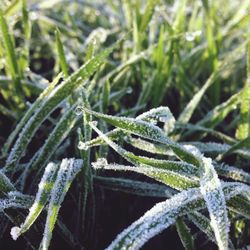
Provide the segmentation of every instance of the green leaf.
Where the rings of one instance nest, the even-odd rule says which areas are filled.
[[[236,132],[236,138],[240,140],[243,140],[250,136],[250,89],[250,42],[248,42],[247,47],[247,77],[245,85],[242,91],[241,98],[240,118],[239,124],[237,129]]]
[[[1,10],[0,11],[0,28],[2,35],[2,39],[4,44],[6,56],[7,66],[9,69],[11,76],[13,80],[14,85],[14,89],[19,96],[22,92],[21,82],[20,80],[19,73],[20,75],[17,59],[15,52],[15,48],[12,41],[11,36],[10,36],[6,20],[5,19]]]
[[[3,155],[6,155],[9,150],[11,146],[11,145],[16,137],[20,132],[21,130],[31,118],[34,113],[40,106],[44,100],[52,91],[59,81],[62,76],[62,75],[60,72],[55,78],[49,85],[39,96],[36,100],[30,107],[26,112],[22,118],[19,122],[14,130],[12,131],[3,147],[2,151]]]
[[[42,211],[48,200],[56,178],[56,174],[58,167],[58,165],[53,163],[49,163],[45,169],[45,171],[40,183],[39,184],[38,189],[35,200],[32,206],[30,207],[28,216],[26,218],[24,223],[19,227],[13,227],[11,230],[11,234],[13,239],[16,240],[19,236],[27,231],[31,226],[37,218]]]
[[[219,247],[219,249],[228,249],[228,243],[229,235],[228,237],[229,229],[229,222],[227,214],[225,198],[220,181],[213,166],[210,158],[202,157],[203,166],[201,174],[200,186],[201,192],[206,202],[207,207],[209,212],[211,221],[211,225],[214,231],[216,240]]]
[[[9,170],[13,169],[18,163],[22,155],[29,143],[31,139],[40,126],[40,125],[56,107],[76,89],[86,81],[99,67],[106,59],[113,50],[117,44],[103,51],[87,62],[75,72],[54,89],[48,96],[40,105],[36,110],[33,116],[31,117],[22,130],[17,140],[10,153],[6,162],[6,169]]]
[[[196,166],[199,166],[199,162],[195,156],[191,153],[185,149],[183,147],[172,141],[166,136],[160,128],[154,125],[149,123],[142,120],[131,118],[111,116],[112,115],[107,115],[90,110],[85,107],[82,107],[84,111],[104,120],[105,121],[113,125],[126,131],[126,132],[134,134],[145,138],[151,140],[167,145],[172,149],[179,158]]]
[[[51,192],[51,196],[48,209],[48,213],[45,226],[44,234],[40,247],[41,250],[47,250],[49,247],[52,236],[52,233],[57,219],[61,204],[62,203],[67,192],[73,180],[76,175],[80,170],[82,166],[82,160],[67,159],[63,159],[61,164],[54,184],[53,188]]]
[[[64,78],[67,78],[69,75],[68,70],[68,66],[66,60],[65,54],[62,42],[61,41],[61,35],[59,29],[56,29],[55,33],[56,41],[56,46],[58,55],[58,59],[63,73],[64,73]]]
[[[190,231],[190,230],[182,218],[178,218],[176,221],[175,226],[176,224],[177,231],[183,245],[186,250],[193,250],[195,249],[194,244],[194,240]]]
[[[50,134],[46,141],[43,145],[39,152],[37,157],[30,163],[29,170],[35,170],[38,168],[43,168],[45,164],[49,161],[51,157],[58,147],[62,142],[69,134],[75,125],[78,119],[79,121],[80,117],[81,116],[77,116],[75,112],[76,104],[72,106],[72,107],[65,111],[65,112],[59,121],[56,126]]]

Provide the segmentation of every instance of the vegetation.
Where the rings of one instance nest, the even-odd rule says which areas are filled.
[[[242,249],[250,246],[250,174],[249,170],[250,148],[250,0],[220,0],[216,1],[200,0],[97,0],[93,1],[77,0],[1,0],[0,5],[0,138],[1,145],[0,166],[0,242],[4,249],[134,249],[165,249],[167,245],[175,244],[175,249]],[[179,235],[179,244],[173,239],[167,235]]]

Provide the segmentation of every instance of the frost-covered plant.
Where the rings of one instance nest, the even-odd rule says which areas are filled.
[[[237,1],[141,0],[55,1],[19,0],[15,1],[3,0],[0,5],[0,142],[5,142],[1,145],[0,166],[0,244],[6,233],[19,243],[19,237],[24,237],[27,249],[54,249],[50,242],[65,244],[65,249],[139,249],[156,235],[172,226],[176,228],[184,249],[206,248],[208,244],[217,244],[219,249],[238,249],[247,246],[250,235],[248,228],[250,216],[250,174],[248,168],[250,157],[250,64],[249,19],[249,0]],[[117,191],[161,200],[125,229],[117,230],[117,237],[105,229],[105,236],[99,235],[100,219],[107,192],[110,197]],[[108,210],[112,211],[113,203],[105,203]],[[208,238],[200,246],[199,237]],[[119,215],[120,224],[127,220]],[[118,222],[116,217],[109,226]]]

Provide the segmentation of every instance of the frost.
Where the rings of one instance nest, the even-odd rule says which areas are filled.
[[[34,222],[41,212],[45,205],[49,197],[50,192],[55,178],[55,173],[57,169],[57,165],[53,163],[49,163],[45,169],[43,176],[38,186],[38,190],[36,194],[35,200],[33,204],[29,209],[29,213],[25,220],[25,222],[20,226],[19,235],[27,231]]]
[[[163,132],[160,128],[148,122],[141,120],[131,118],[121,117],[117,117],[100,113],[87,109],[84,106],[84,111],[97,117],[102,119],[111,124],[129,133],[131,133],[145,138],[151,140],[167,145],[172,149],[179,158],[185,161],[193,164],[197,166],[200,164],[198,160],[195,156],[180,145],[169,139]]]
[[[197,201],[199,198],[199,189],[190,189],[190,190],[182,192],[163,202],[156,204],[153,208],[148,211],[140,218],[132,224],[126,229],[116,237],[116,238],[106,250],[131,249],[135,250],[140,249],[140,247],[150,239],[164,230],[174,223],[177,218],[193,209],[198,209],[200,208]]]
[[[82,166],[83,162],[82,160],[76,160],[72,158],[73,159],[63,159],[60,166],[53,188],[51,192],[51,198],[49,204],[47,217],[45,227],[44,234],[41,245],[41,249],[48,249],[52,236],[52,232],[57,219],[58,213],[60,209],[61,204],[71,184],[71,183],[76,175],[80,170]]]
[[[18,227],[12,227],[11,232],[10,233],[13,240],[18,240],[16,239],[20,236],[20,232],[22,230]]]
[[[227,214],[225,198],[220,181],[212,164],[212,160],[209,158],[202,157],[203,165],[201,176],[200,185],[200,189],[203,196],[206,202],[207,207],[209,212],[211,221],[211,225],[214,231],[217,243],[220,249],[228,249],[228,240],[229,226],[229,222]]]

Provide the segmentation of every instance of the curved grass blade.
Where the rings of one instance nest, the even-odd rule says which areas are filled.
[[[97,117],[98,118],[102,119],[111,124],[126,131],[126,132],[134,134],[145,138],[151,140],[167,145],[172,149],[179,158],[187,162],[196,165],[194,166],[199,166],[199,160],[191,153],[183,148],[183,147],[172,141],[166,136],[160,128],[154,125],[144,121],[131,118],[121,117],[117,117],[109,115],[102,114],[98,112],[93,111],[83,107],[84,111]]]
[[[146,212],[143,216],[133,223],[126,229],[118,235],[114,241],[106,249],[108,250],[125,249],[135,250],[139,249],[150,239],[162,231],[166,229],[175,222],[178,217],[193,210],[201,209],[203,204],[202,200],[199,197],[199,189],[191,189],[182,192],[163,202],[157,203],[153,208]]]
[[[34,161],[32,161],[29,167],[29,170],[33,170],[38,168],[43,168],[44,165],[49,161],[51,157],[58,147],[62,142],[65,139],[81,116],[77,116],[75,112],[76,105],[73,105],[70,109],[65,111],[65,113],[61,118],[54,129],[50,134],[45,143],[42,147],[40,151],[38,156],[36,157]]]
[[[0,200],[0,212],[2,212],[6,209],[11,208],[19,208],[26,209],[30,207],[32,203],[33,199],[33,197],[32,196],[24,195],[16,191],[13,191],[8,193],[7,198],[1,199]]]
[[[228,237],[229,227],[229,222],[227,214],[225,198],[220,181],[212,164],[212,159],[203,157],[202,159],[203,163],[203,167],[201,171],[200,188],[202,194],[206,202],[207,207],[209,212],[211,221],[211,225],[214,231],[216,240],[219,247],[219,249],[228,249],[228,243],[229,235]]]
[[[51,192],[51,196],[48,209],[48,213],[45,227],[44,234],[40,247],[41,250],[47,250],[50,244],[51,238],[52,238],[52,234],[58,215],[59,210],[62,202],[63,202],[65,196],[73,180],[76,175],[80,170],[82,167],[83,160],[68,159],[64,159],[61,164],[54,184],[53,188]]]
[[[236,150],[240,150],[241,149],[246,148],[250,149],[250,136],[248,136],[248,137],[237,143],[232,146],[225,152],[221,155],[220,159],[221,159],[230,154],[236,151]]]
[[[56,42],[57,54],[58,52],[58,57],[62,72],[64,73],[64,78],[67,78],[69,75],[68,70],[68,66],[67,64],[65,55],[63,45],[61,41],[61,37],[59,29],[57,28],[55,32]]]
[[[152,159],[144,157],[137,156],[131,153],[120,147],[120,146],[113,142],[91,123],[92,128],[112,147],[115,151],[128,161],[138,167],[134,168],[128,169],[132,171],[137,171],[145,174],[168,185],[177,189],[185,189],[189,187],[193,187],[197,185],[197,181],[194,175],[196,173],[196,169],[193,165],[181,162],[168,161]],[[99,159],[98,163],[93,166],[97,167],[99,163],[104,163]]]
[[[193,187],[197,187],[198,185],[198,181],[176,172],[171,171],[162,169],[158,169],[151,167],[145,167],[141,166],[139,167],[127,166],[116,164],[108,164],[105,159],[99,158],[96,163],[95,161],[92,165],[95,169],[101,169],[119,171],[132,171],[138,173],[143,174],[154,179],[171,187],[172,188],[179,190],[187,189]]]
[[[118,43],[100,53],[91,59],[87,62],[58,86],[45,98],[30,120],[27,123],[19,134],[19,136],[15,144],[12,149],[6,162],[6,169],[9,170],[13,169],[17,164],[30,141],[33,136],[38,129],[40,125],[55,108],[76,89],[95,72],[117,45]]]
[[[171,132],[174,127],[175,121],[175,119],[168,107],[166,107],[162,106],[162,107],[155,108],[143,113],[135,118],[141,120],[153,123],[153,124],[159,122],[164,122],[164,129],[166,133]],[[125,131],[119,128],[116,128],[106,133],[106,136],[110,137],[110,138],[115,140],[125,135]],[[98,146],[104,143],[106,143],[99,137],[96,138],[91,140],[92,141],[85,142],[85,144],[80,143],[80,147],[84,147],[82,149],[95,146]]]
[[[39,184],[38,189],[35,200],[32,206],[30,207],[28,216],[26,218],[24,223],[19,227],[13,227],[11,230],[11,234],[13,239],[15,240],[22,234],[28,230],[37,218],[42,211],[48,200],[56,178],[56,174],[58,167],[58,165],[53,163],[49,163],[45,169],[43,176],[40,183]]]
[[[14,140],[21,130],[32,116],[35,111],[49,94],[54,88],[57,84],[62,76],[61,72],[52,82],[39,96],[36,100],[30,107],[19,122],[16,127],[9,136],[6,142],[3,147],[2,151],[3,155],[6,155],[8,152]]]

